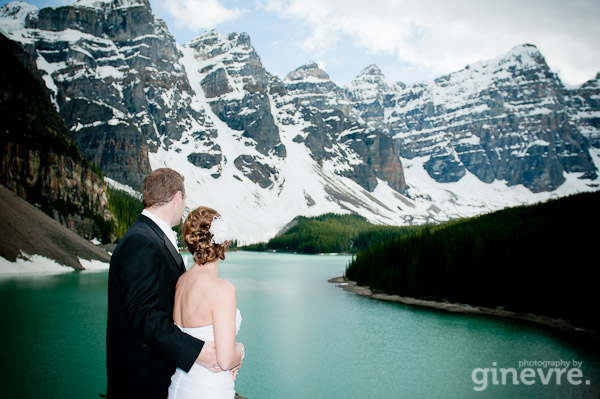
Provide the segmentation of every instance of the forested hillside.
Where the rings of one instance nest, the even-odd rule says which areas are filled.
[[[420,230],[423,227],[413,226],[409,227],[374,225],[362,217],[354,214],[342,215],[329,213],[315,217],[298,217],[291,224],[289,229],[266,243],[257,244],[243,247],[248,250],[273,250],[283,252],[293,252],[309,254],[326,253],[355,253],[359,250],[367,248],[371,244],[384,241],[388,239]]]
[[[511,208],[474,218],[423,229],[411,235],[392,239],[359,252],[347,267],[346,278],[390,294],[435,300],[443,300],[489,307],[503,307],[509,310],[534,313],[571,320],[575,324],[598,331],[600,326],[596,313],[599,303],[597,291],[598,245],[597,227],[600,223],[600,193],[584,193],[536,205]]]
[[[108,189],[109,206],[111,211],[115,216],[117,222],[113,222],[112,230],[120,240],[127,230],[135,221],[143,209],[143,205],[141,200],[132,196],[126,192],[114,189]]]

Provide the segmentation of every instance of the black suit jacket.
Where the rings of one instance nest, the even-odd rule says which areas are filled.
[[[190,369],[205,343],[184,333],[174,325],[172,316],[176,281],[185,271],[182,258],[160,228],[146,216],[140,215],[117,245],[110,262],[108,288],[107,355],[108,398],[166,398],[171,376],[177,366],[186,371]]]

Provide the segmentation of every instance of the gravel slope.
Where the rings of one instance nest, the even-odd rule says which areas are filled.
[[[32,255],[39,255],[53,260],[62,265],[71,267],[78,270],[83,268],[78,259],[94,260],[108,263],[110,259],[110,254],[61,225],[34,206],[19,197],[4,186],[0,185],[0,202],[1,206],[0,221],[0,255],[13,263],[23,254]]]

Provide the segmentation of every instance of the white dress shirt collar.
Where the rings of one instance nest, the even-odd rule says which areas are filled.
[[[165,234],[176,250],[178,250],[177,241],[177,233],[164,221],[162,219],[146,209],[142,210],[142,215],[143,215],[151,219]]]

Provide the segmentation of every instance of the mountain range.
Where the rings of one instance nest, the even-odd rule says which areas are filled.
[[[566,88],[535,46],[523,43],[496,59],[478,62],[428,83],[410,84],[388,82],[377,65],[369,65],[346,87],[337,86],[315,62],[307,62],[282,79],[267,72],[246,33],[223,34],[213,29],[184,45],[177,44],[163,21],[154,16],[148,0],[80,0],[69,6],[39,9],[24,2],[12,2],[0,8],[0,32],[22,48],[21,62],[44,84],[50,101],[59,113],[81,153],[101,170],[110,185],[138,190],[144,175],[154,168],[169,166],[181,172],[186,178],[189,208],[202,205],[212,206],[231,222],[242,244],[269,239],[297,215],[312,216],[330,212],[359,214],[376,223],[400,225],[435,222],[492,211],[504,207],[598,189],[600,157],[600,75],[577,88]]]

